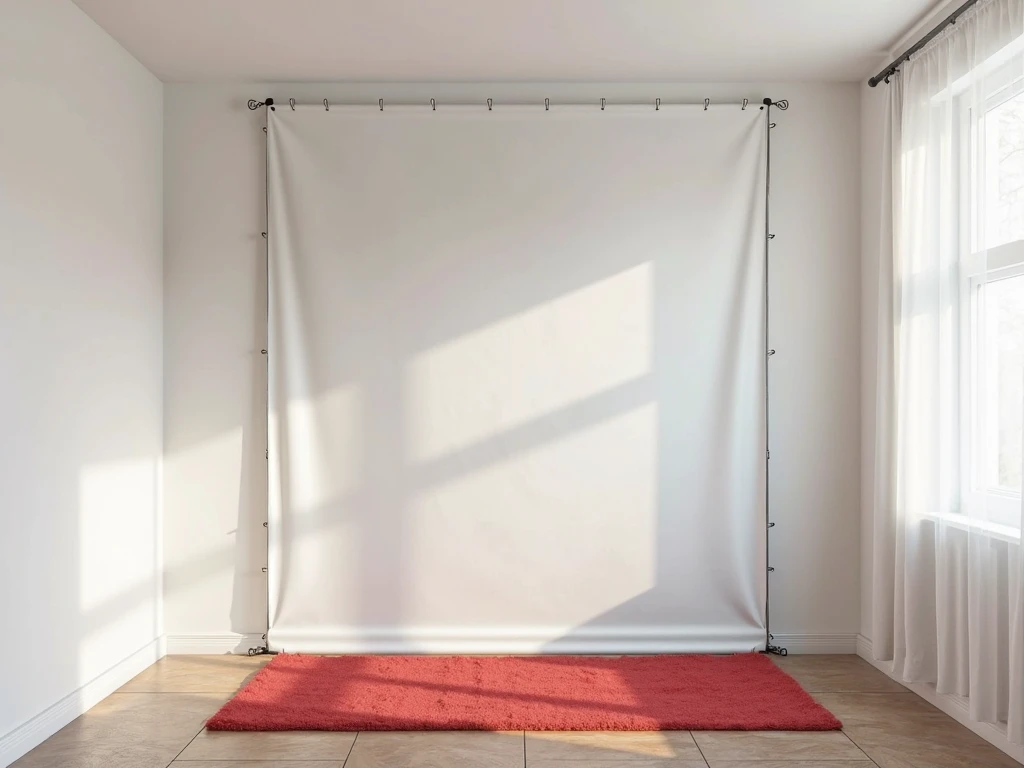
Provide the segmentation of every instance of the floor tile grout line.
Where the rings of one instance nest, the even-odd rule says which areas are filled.
[[[189,741],[172,759],[167,765],[166,768],[171,768],[172,765],[181,755],[198,737],[205,729],[205,720],[197,733],[189,740]]]
[[[354,748],[356,742],[361,732],[362,731],[356,731],[356,734],[350,746],[349,750],[344,759],[342,763],[342,768],[345,768]]]
[[[867,760],[871,762],[872,765],[878,767],[878,763],[868,754],[864,748],[860,745],[844,730],[840,731],[860,750],[862,754],[864,754]]]
[[[691,737],[701,756],[701,758],[704,762],[706,767],[711,765],[699,745],[694,735],[692,730],[688,731],[688,732]]]

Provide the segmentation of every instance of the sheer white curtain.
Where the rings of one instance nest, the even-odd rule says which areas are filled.
[[[880,276],[879,365],[875,482],[873,651],[877,659],[893,661],[894,673],[908,682],[933,683],[938,692],[969,697],[971,719],[1005,726],[1011,742],[1024,743],[1024,560],[1021,556],[1021,439],[1024,408],[1024,36],[1024,0],[983,0],[907,63],[891,85],[886,139],[892,202],[884,210]]]

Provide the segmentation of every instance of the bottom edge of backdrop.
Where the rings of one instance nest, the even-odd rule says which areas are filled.
[[[736,653],[762,650],[766,641],[763,628],[741,627],[719,632],[674,630],[626,630],[571,632],[529,630],[505,632],[474,629],[433,631],[421,629],[377,631],[344,629],[336,631],[316,630],[271,629],[267,637],[270,650],[294,653],[431,654],[646,654],[669,653]]]

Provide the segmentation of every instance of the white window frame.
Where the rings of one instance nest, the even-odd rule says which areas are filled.
[[[959,119],[957,143],[958,149],[959,221],[970,221],[971,226],[960,228],[960,375],[961,434],[968,438],[961,441],[961,503],[960,513],[973,518],[972,510],[984,510],[984,520],[1019,530],[1021,515],[1021,493],[994,488],[990,478],[983,476],[992,466],[978,467],[975,457],[982,455],[982,441],[992,439],[991,425],[979,425],[978,396],[993,397],[993,392],[979,393],[976,374],[978,369],[977,318],[978,303],[976,298],[983,285],[997,280],[1024,275],[1024,240],[1014,241],[984,250],[984,223],[974,220],[975,211],[970,207],[970,192],[976,181],[972,165],[974,155],[973,140],[979,129],[979,121],[973,120],[969,92],[958,97]],[[982,106],[986,113],[1024,92],[1024,78],[1004,68],[1003,83],[999,85],[1000,71],[988,75],[986,81],[997,88]],[[987,456],[998,456],[997,445],[991,445],[983,452]]]

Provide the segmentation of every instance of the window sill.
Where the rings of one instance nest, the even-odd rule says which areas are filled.
[[[987,520],[975,520],[959,514],[926,514],[921,516],[922,519],[945,523],[955,528],[973,533],[984,533],[989,535],[993,538],[999,539],[1014,544],[1021,544],[1021,529]]]

